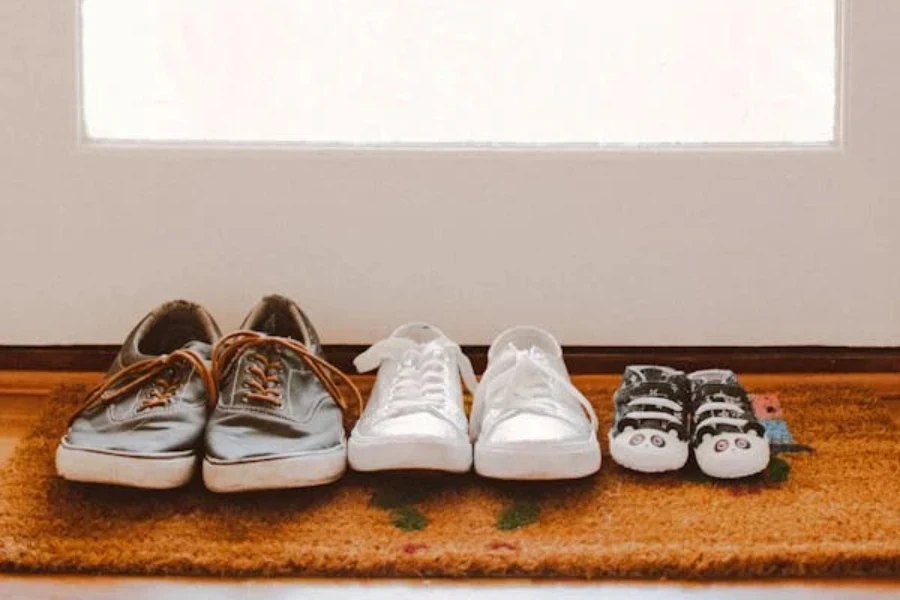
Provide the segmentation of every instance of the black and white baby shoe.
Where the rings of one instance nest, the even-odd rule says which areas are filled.
[[[767,467],[770,457],[770,445],[764,427],[756,418],[750,398],[732,371],[721,369],[710,369],[691,373],[688,377],[691,388],[691,443],[698,466],[708,476],[727,479],[745,477],[761,472]]]
[[[630,366],[625,369],[622,381],[614,396],[615,420],[609,434],[610,453],[617,464],[632,470],[648,473],[655,473],[679,470],[684,466],[689,456],[689,429],[690,383],[683,372],[665,366]]]

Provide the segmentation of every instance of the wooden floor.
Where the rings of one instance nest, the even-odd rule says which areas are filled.
[[[900,597],[900,575],[897,580],[788,581],[691,583],[669,582],[603,582],[504,580],[381,580],[261,579],[150,578],[93,576],[0,575],[0,599],[38,599],[77,598],[83,600],[128,598],[132,599],[187,598],[194,600],[213,598],[253,600],[300,598],[404,600],[408,598],[419,600],[481,597],[499,600],[522,597],[585,600],[606,596],[627,600],[656,600],[681,598],[742,600],[749,599],[770,600],[788,598],[799,600],[868,600]],[[17,440],[32,427],[51,390],[60,384],[92,384],[100,380],[100,373],[25,372],[0,371],[0,469],[4,466]],[[838,379],[844,383],[863,382],[872,386],[900,423],[900,374],[802,375],[815,379]],[[794,379],[797,375],[764,376],[769,385]]]

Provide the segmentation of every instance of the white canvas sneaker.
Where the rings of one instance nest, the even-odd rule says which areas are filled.
[[[458,346],[435,327],[420,323],[411,323],[398,328],[387,338],[375,344],[355,359],[354,364],[361,373],[378,369],[377,379],[365,411],[351,433],[348,451],[349,464],[356,471],[406,470],[434,470],[450,472],[468,472],[472,463],[472,448],[467,435],[467,422],[463,404],[460,375],[469,390],[474,390],[477,384],[471,363]]]
[[[487,369],[476,392],[470,423],[470,436],[474,443],[475,471],[485,477],[518,480],[548,480],[581,478],[596,473],[600,469],[601,455],[596,432],[598,426],[596,414],[588,401],[571,382],[563,360],[561,347],[552,335],[535,327],[517,327],[506,331],[496,338],[489,350]]]

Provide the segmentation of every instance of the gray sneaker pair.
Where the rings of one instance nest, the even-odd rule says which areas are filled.
[[[317,334],[308,318],[293,301],[280,296],[266,296],[251,310],[239,330],[224,337],[210,314],[198,304],[181,301],[165,303],[147,315],[130,333],[102,383],[88,393],[84,407],[73,416],[56,452],[57,474],[68,480],[157,489],[175,488],[187,483],[196,471],[200,449],[205,447],[203,481],[211,491],[226,492],[313,486],[337,480],[346,470],[346,440],[342,414],[349,409],[333,377],[348,384],[361,404],[359,393],[346,376],[325,360]]]

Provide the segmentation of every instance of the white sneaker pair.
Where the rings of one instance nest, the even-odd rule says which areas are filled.
[[[597,418],[589,402],[571,383],[558,342],[549,333],[534,327],[515,327],[499,335],[489,349],[487,369],[478,384],[471,363],[458,346],[432,325],[417,323],[404,325],[357,357],[355,364],[360,373],[380,369],[367,407],[351,434],[348,450],[349,465],[357,471],[406,470],[432,470],[461,473],[473,467],[482,476],[500,479],[533,480],[571,479],[587,476],[599,471],[601,459],[597,434]],[[470,422],[466,420],[460,376],[474,396]]]

